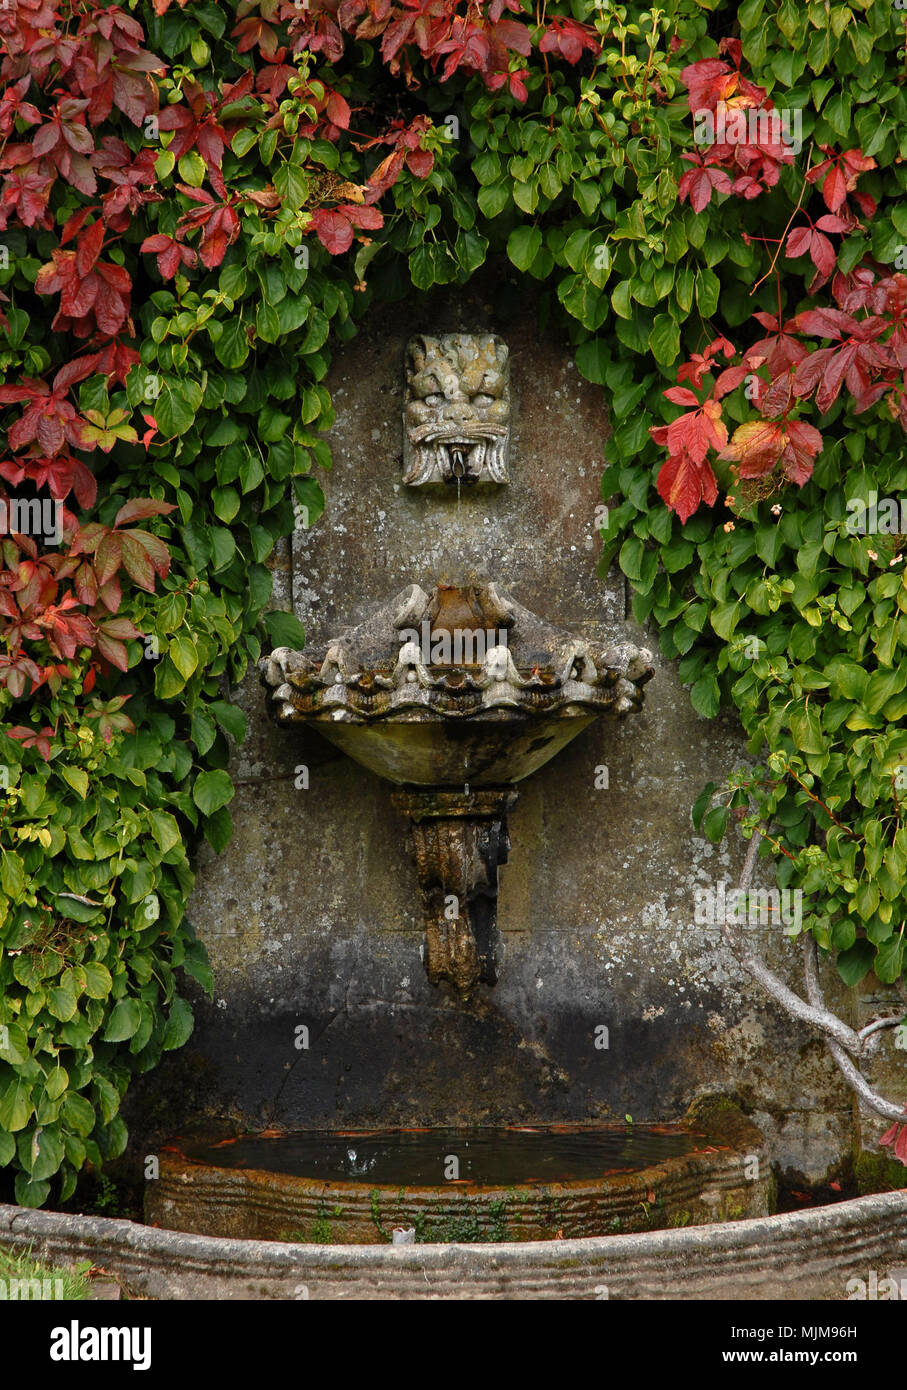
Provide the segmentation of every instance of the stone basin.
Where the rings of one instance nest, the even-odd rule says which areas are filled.
[[[235,1136],[217,1141],[208,1136],[170,1141],[162,1153],[159,1177],[146,1188],[146,1220],[153,1224],[206,1235],[351,1244],[388,1243],[395,1227],[412,1230],[417,1241],[545,1240],[593,1236],[699,1224],[767,1214],[772,1200],[772,1181],[759,1132],[733,1104],[707,1102],[674,1124],[521,1126],[503,1129],[318,1132]]]
[[[493,709],[457,723],[421,714],[404,713],[376,725],[347,718],[313,720],[318,732],[346,755],[384,779],[401,786],[442,787],[484,787],[516,784],[539,769],[594,721],[595,715],[573,706],[536,719]]]
[[[539,769],[599,716],[622,717],[641,706],[643,685],[652,675],[651,653],[625,641],[594,644],[547,623],[489,584],[481,585],[436,585],[429,594],[416,584],[377,607],[367,621],[322,645],[298,653],[281,647],[260,662],[262,679],[271,689],[271,707],[281,725],[305,723],[360,764],[399,786],[499,786],[515,784]]]
[[[620,718],[641,707],[643,686],[653,673],[651,653],[617,636],[610,642],[593,642],[549,624],[489,583],[435,584],[429,593],[416,583],[376,607],[364,621],[322,645],[298,651],[278,647],[260,662],[261,679],[270,692],[270,709],[281,726],[307,725],[362,765],[398,787],[393,803],[409,820],[426,926],[424,962],[432,984],[448,981],[466,998],[478,983],[494,984],[498,977],[500,941],[496,924],[497,871],[510,852],[506,816],[518,796],[512,787],[538,770],[598,717]]]

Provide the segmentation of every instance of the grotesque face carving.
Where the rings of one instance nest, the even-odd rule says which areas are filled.
[[[507,482],[508,470],[510,408],[508,347],[492,334],[453,334],[434,337],[423,335],[410,340],[406,354],[404,458],[406,484]]]

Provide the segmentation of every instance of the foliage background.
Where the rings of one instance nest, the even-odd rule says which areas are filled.
[[[332,404],[323,384],[332,354],[374,305],[440,284],[464,284],[482,264],[504,256],[533,282],[541,326],[568,338],[584,376],[604,388],[614,425],[603,470],[605,566],[616,556],[635,591],[635,616],[655,623],[703,715],[734,704],[764,767],[700,798],[694,817],[712,839],[760,819],[783,885],[805,888],[811,929],[851,984],[872,967],[887,982],[903,973],[907,836],[898,789],[907,754],[906,594],[900,537],[848,535],[846,500],[905,490],[901,244],[907,238],[904,14],[886,3],[667,0],[659,10],[578,0],[465,4],[452,0],[107,4],[19,0],[0,11],[0,244],[2,477],[11,496],[64,502],[61,544],[5,536],[0,574],[0,848],[0,1156],[24,1205],[72,1193],[80,1167],[120,1154],[127,1139],[119,1108],[130,1078],[188,1039],[193,1016],[177,985],[180,967],[210,988],[210,967],[185,915],[195,835],[223,850],[231,835],[229,753],[245,722],[227,695],[266,646],[304,641],[294,618],[270,611],[269,559],[300,506],[309,525],[319,518]],[[804,149],[792,160],[775,147],[696,152],[690,83],[694,63],[708,100],[802,112]],[[844,307],[857,324],[801,318],[765,349],[766,319]],[[850,372],[816,356],[821,342],[849,355]],[[833,401],[820,388],[830,371],[841,379]]]

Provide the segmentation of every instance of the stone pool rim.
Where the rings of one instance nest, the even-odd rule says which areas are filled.
[[[0,1204],[0,1246],[30,1247],[36,1257],[62,1264],[87,1258],[106,1267],[131,1290],[157,1299],[509,1299],[716,1300],[743,1299],[846,1300],[847,1280],[900,1267],[907,1275],[907,1190],[900,1189],[797,1212],[698,1227],[560,1241],[456,1245],[308,1245],[211,1237],[145,1226],[126,1219],[72,1215]]]
[[[186,1136],[162,1146],[158,1176],[145,1187],[145,1219],[149,1224],[218,1238],[313,1241],[326,1244],[369,1245],[399,1226],[417,1229],[419,1244],[479,1239],[484,1243],[586,1238],[763,1216],[772,1210],[773,1178],[764,1156],[762,1135],[740,1108],[725,1097],[699,1098],[680,1120],[656,1128],[693,1138],[697,1146],[681,1153],[653,1160],[636,1169],[609,1170],[596,1177],[558,1180],[550,1177],[521,1182],[393,1183],[384,1179],[362,1182],[326,1175],[315,1178],[248,1166],[223,1166],[191,1155],[199,1147]],[[571,1127],[588,1131],[622,1129],[614,1124]],[[758,1159],[755,1176],[747,1176],[746,1160]]]

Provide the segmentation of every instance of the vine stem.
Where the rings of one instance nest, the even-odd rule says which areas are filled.
[[[829,817],[834,824],[843,830],[853,838],[859,838],[851,828],[837,818],[822,800],[814,794],[806,784],[797,776],[795,772],[790,771],[790,775],[794,781],[798,784],[811,800],[819,806]]]
[[[750,295],[754,294],[761,284],[773,274],[788,232],[797,213],[800,209],[807,186],[807,178],[805,174],[797,203],[789,219],[780,239],[779,244],[768,270],[751,288]],[[806,174],[808,174],[810,166],[813,146],[811,142]]]

